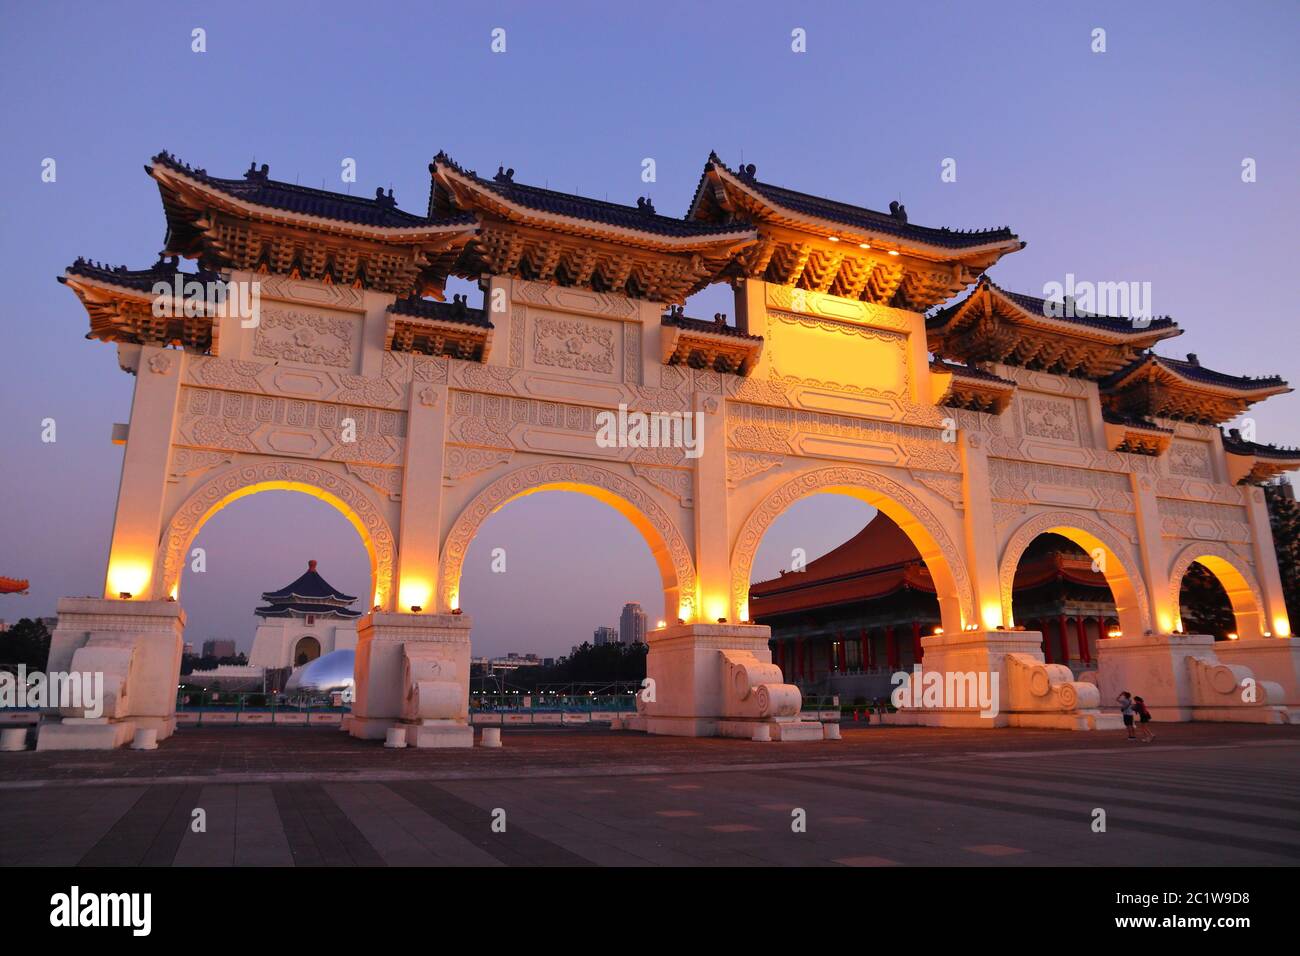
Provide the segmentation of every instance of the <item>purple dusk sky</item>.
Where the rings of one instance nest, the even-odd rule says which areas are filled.
[[[328,4],[9,4],[0,38],[5,148],[0,152],[3,343],[0,360],[0,575],[30,578],[30,595],[0,597],[0,619],[53,614],[59,596],[100,593],[122,453],[109,439],[112,423],[128,421],[133,380],[118,369],[113,347],[85,340],[86,313],[55,278],[78,254],[140,269],[154,262],[165,232],[158,191],[141,166],[161,148],[221,176],[239,176],[254,157],[278,179],[341,190],[341,160],[357,160],[359,194],[392,186],[402,209],[424,211],[429,160],[440,148],[480,172],[513,165],[517,180],[629,203],[648,192],[661,213],[683,214],[711,148],[730,164],[756,163],[763,180],[877,209],[902,199],[914,223],[962,228],[1010,225],[1030,245],[992,270],[1001,286],[1036,294],[1071,273],[1090,281],[1150,281],[1155,312],[1174,316],[1187,332],[1162,350],[1231,372],[1299,377],[1294,327],[1300,103],[1300,14],[1288,3],[768,3]],[[488,522],[471,550],[461,600],[475,619],[475,653],[562,653],[638,599],[654,621],[662,612],[658,576],[646,546],[620,515],[587,498],[551,492],[512,503]],[[190,641],[226,636],[249,648],[258,593],[289,583],[313,556],[337,588],[367,594],[368,566],[357,534],[325,504],[290,492],[241,499],[201,531],[209,568],[182,583]],[[797,545],[814,557],[855,533],[872,512],[852,500],[827,498],[801,503],[766,538],[755,576],[772,577]],[[1260,441],[1300,444],[1300,397],[1288,394],[1255,409]],[[726,288],[714,287],[687,306],[690,314],[734,313]],[[492,547],[507,548],[507,574],[487,570]],[[641,183],[642,158],[656,159],[658,182]],[[193,28],[207,30],[207,53],[190,52]],[[506,53],[489,51],[492,28],[506,29]],[[806,29],[807,53],[791,52],[792,29]],[[1106,30],[1106,53],[1090,52],[1092,29]],[[1242,183],[1242,160],[1257,161],[1258,182]],[[940,164],[957,160],[957,182],[940,182]],[[44,418],[56,419],[57,442],[41,442]],[[41,181],[44,159],[57,160],[57,181]]]

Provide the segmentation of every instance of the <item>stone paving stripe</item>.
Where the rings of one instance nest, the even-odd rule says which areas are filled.
[[[897,861],[877,856],[858,856],[834,859],[832,862],[849,867],[873,867],[896,866],[902,865]]]
[[[591,866],[591,861],[516,825],[511,826],[507,807],[506,832],[494,833],[491,828],[492,813],[434,783],[388,783],[388,788],[502,863],[513,865],[556,866]]]
[[[725,833],[754,832],[760,830],[760,828],[749,824],[736,823],[734,824],[726,824],[710,825],[708,829],[716,832]]]
[[[679,818],[700,816],[700,814],[695,811],[678,809],[674,810],[663,810],[655,811],[656,815],[669,818]]]
[[[193,816],[188,822],[173,862],[174,866],[229,866],[233,864],[237,823],[238,788],[230,785],[216,785],[201,788],[194,807],[204,810],[204,832],[195,832]]]
[[[1138,785],[1117,783],[1101,778],[1080,782],[1072,790],[1063,790],[1059,787],[1037,786],[1022,782],[1000,782],[1000,774],[991,770],[981,774],[968,774],[958,779],[938,771],[891,769],[888,776],[890,780],[933,781],[953,786],[965,786],[972,783],[972,777],[979,777],[979,782],[975,784],[981,792],[995,792],[1091,802],[1100,805],[1147,810],[1283,830],[1294,834],[1297,830],[1296,819],[1272,817],[1225,808],[1221,802],[1213,806],[1191,806],[1185,803],[1158,802],[1145,798],[1146,787],[1141,787],[1143,798],[1132,795]],[[1202,790],[1201,799],[1205,802],[1216,802]],[[1129,796],[1117,796],[1110,792],[1116,789]]]
[[[1024,849],[998,844],[983,844],[963,847],[964,851],[991,857],[1000,857],[1020,855],[1026,853]]]
[[[192,810],[202,789],[199,785],[165,785],[150,787],[112,827],[79,861],[80,866],[166,866],[172,863],[189,824]]]
[[[294,858],[271,787],[266,785],[242,785],[238,789],[234,854],[234,863],[238,866],[293,866]]]
[[[1079,812],[1053,808],[1016,805],[964,795],[958,796],[941,795],[924,789],[894,786],[877,781],[863,782],[836,779],[805,773],[784,772],[782,777],[818,784],[867,792],[875,792],[1045,819],[1059,820],[1077,824],[1080,820]],[[1121,822],[1112,820],[1110,826],[1111,831],[1129,830],[1176,839],[1239,849],[1245,848],[1293,859],[1300,859],[1300,846],[1280,844],[1276,841],[1239,835],[1229,835],[1150,821],[1125,820]]]
[[[1096,783],[1105,778],[1105,773],[1094,773],[1071,772],[1065,768],[1049,767],[1033,770],[1027,768],[988,764],[987,770],[1000,776],[1025,779]],[[1204,798],[1209,799],[1212,793],[1225,797],[1231,796],[1217,790],[1209,792],[1205,786],[1176,786],[1160,784],[1147,786],[1143,788],[1153,794],[1180,797]],[[1241,797],[1240,800],[1257,806],[1300,813],[1300,801],[1262,796]],[[1139,774],[1122,779],[1138,781],[1142,779]]]
[[[382,866],[384,861],[361,833],[329,796],[321,785],[311,784],[272,785],[272,793],[283,824],[283,828],[296,866],[345,865]]]

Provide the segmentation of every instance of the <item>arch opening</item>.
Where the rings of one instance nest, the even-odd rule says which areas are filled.
[[[773,659],[788,681],[811,693],[834,694],[859,704],[886,699],[893,688],[891,676],[923,661],[922,638],[942,629],[942,613],[934,576],[911,539],[891,517],[853,495],[825,493],[808,496],[793,503],[770,527],[757,552],[749,595],[751,618],[770,627]],[[847,541],[842,541],[844,528],[859,528]]]
[[[1122,630],[1116,603],[1108,578],[1101,570],[1102,560],[1066,535],[1049,531],[1040,534],[1029,543],[1018,560],[1013,581],[1013,610],[1015,623],[1042,634],[1041,648],[1045,662],[1069,666],[1075,673],[1094,667],[1098,658],[1098,642]]]
[[[315,484],[301,480],[254,480],[214,495],[214,480],[191,496],[177,511],[165,531],[155,559],[155,579],[162,582],[160,597],[166,596],[179,601],[184,568],[192,545],[205,525],[215,516],[237,500],[268,491],[286,491],[307,495],[325,502],[337,511],[356,531],[369,558],[371,577],[366,609],[372,606],[388,607],[392,600],[391,587],[392,541],[385,524],[379,519],[382,530],[376,535],[376,515],[364,515],[337,494]]]
[[[1036,539],[1043,535],[1052,535],[1067,541],[1082,551],[1091,573],[1100,576],[1109,590],[1114,607],[1113,618],[1118,626],[1107,629],[1105,637],[1142,635],[1151,629],[1149,603],[1140,578],[1129,569],[1137,565],[1128,548],[1113,531],[1087,516],[1063,512],[1040,514],[1021,524],[1006,546],[1000,568],[999,581],[1005,618],[1009,627],[1025,624],[1016,616],[1014,604],[1017,572],[1024,556]]]
[[[686,539],[664,511],[645,490],[632,481],[605,469],[589,465],[555,464],[530,467],[502,476],[477,495],[461,512],[452,526],[442,550],[439,593],[440,611],[460,610],[462,577],[468,550],[486,519],[511,503],[542,492],[571,492],[607,505],[626,519],[646,543],[660,576],[663,598],[661,619],[658,608],[649,609],[655,620],[672,621],[692,615],[695,604],[695,572]]]
[[[1171,605],[1176,615],[1173,629],[1180,632],[1209,633],[1219,639],[1252,639],[1270,635],[1259,586],[1250,574],[1223,546],[1197,543],[1186,547],[1174,561],[1170,582]]]
[[[981,622],[975,607],[969,577],[959,551],[942,524],[918,497],[896,482],[876,472],[854,467],[832,467],[798,476],[779,488],[753,511],[740,530],[732,556],[732,605],[737,620],[750,620],[750,579],[759,544],[770,527],[792,504],[812,495],[823,493],[850,497],[871,506],[899,529],[916,552],[932,579],[943,629],[956,631]]]
[[[300,667],[318,658],[321,652],[320,642],[316,638],[306,635],[297,641],[293,655],[293,667]]]

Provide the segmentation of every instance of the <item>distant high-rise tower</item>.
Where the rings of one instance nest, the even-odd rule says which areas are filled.
[[[601,646],[611,644],[618,643],[618,633],[613,627],[605,626],[598,626],[594,632],[594,646]]]
[[[620,643],[627,644],[645,643],[647,626],[647,616],[637,601],[625,604],[621,614],[619,639]]]

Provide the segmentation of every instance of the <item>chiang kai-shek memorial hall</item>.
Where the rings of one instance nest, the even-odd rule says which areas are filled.
[[[482,177],[439,153],[431,163],[427,209],[400,210],[390,190],[368,199],[275,181],[265,165],[225,179],[160,152],[144,168],[158,185],[167,229],[159,263],[138,271],[77,260],[60,277],[89,313],[89,338],[115,345],[120,366],[135,378],[131,421],[114,432],[125,451],[103,595],[62,600],[48,668],[104,671],[111,702],[95,722],[71,707],[41,725],[38,747],[115,747],[140,729],[171,733],[185,619],[179,581],[189,547],[206,521],[233,500],[271,488],[305,492],[332,504],[357,528],[371,557],[372,581],[358,624],[352,735],[380,739],[400,727],[414,746],[466,746],[472,608],[461,608],[459,585],[468,546],[486,517],[514,498],[548,488],[586,493],[620,511],[644,537],[663,577],[662,623],[648,634],[651,692],[640,697],[633,729],[665,734],[821,739],[823,725],[800,717],[801,696],[772,661],[768,627],[750,623],[750,572],[762,534],[791,503],[820,491],[852,495],[878,508],[905,532],[933,580],[943,632],[921,637],[927,669],[999,674],[998,716],[954,706],[904,712],[920,724],[1095,728],[1110,719],[1100,708],[1124,687],[1139,688],[1160,719],[1287,721],[1300,705],[1297,645],[1292,641],[1260,482],[1300,464],[1300,452],[1224,437],[1217,427],[1288,386],[1277,378],[1238,377],[1162,351],[1181,330],[1172,320],[1077,314],[997,286],[986,272],[1024,244],[1009,228],[964,231],[911,224],[902,206],[879,212],[778,187],[710,155],[685,216],[661,216],[648,199],[625,206],[522,184],[510,169]],[[1119,630],[1096,644],[1097,669],[1087,680],[1043,659],[1041,637],[1012,618],[1012,583],[1021,553],[1046,531],[1065,536],[1093,555],[1113,595]],[[1179,581],[1193,561],[1210,568],[1231,598],[1239,641],[1184,633],[1178,615]],[[601,414],[618,410],[698,417],[702,452],[596,441]],[[686,316],[686,298],[716,282],[735,289],[735,323]],[[257,291],[257,314],[194,305],[190,282]],[[478,282],[484,304],[442,300],[450,275]]]

